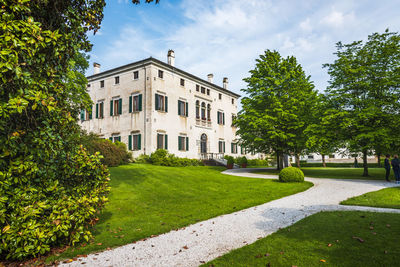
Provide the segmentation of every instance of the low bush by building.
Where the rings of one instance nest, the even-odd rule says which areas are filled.
[[[184,158],[180,158],[176,156],[173,154],[168,153],[168,151],[163,149],[158,149],[149,156],[144,154],[139,156],[138,158],[134,159],[134,162],[139,163],[149,163],[154,165],[167,166],[173,167],[194,166],[200,166],[204,165],[202,161],[195,159]]]
[[[303,182],[304,180],[304,174],[299,168],[293,167],[289,167],[282,169],[279,174],[279,180],[282,182]]]

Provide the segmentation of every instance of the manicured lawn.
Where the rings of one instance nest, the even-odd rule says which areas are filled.
[[[306,177],[323,178],[349,179],[354,179],[377,180],[385,180],[385,168],[369,168],[369,177],[362,177],[363,172],[363,168],[339,168],[333,167],[335,168],[329,167],[324,168],[322,167],[305,167],[301,168],[304,173]],[[256,171],[257,173],[266,174],[278,174],[279,172],[275,170],[267,170],[260,172]],[[390,179],[393,180],[393,173],[391,173]]]
[[[95,240],[88,244],[83,244],[73,249],[69,249],[57,258],[67,258],[122,245],[144,238],[163,233],[223,214],[229,213],[260,204],[305,190],[313,185],[309,183],[295,183],[287,184],[272,180],[246,178],[227,175],[219,173],[225,168],[211,167],[163,167],[144,164],[133,164],[111,168],[111,191],[108,203],[93,231]],[[49,257],[48,261],[56,259],[58,255]]]
[[[274,266],[339,266],[344,267],[367,266],[399,266],[400,250],[399,244],[400,240],[400,214],[386,214],[362,212],[322,212],[306,218],[287,228],[282,229],[275,233],[252,244],[233,251],[215,260],[205,264],[202,266]]]
[[[367,193],[360,196],[354,197],[347,200],[341,202],[341,204],[348,205],[367,206],[387,208],[391,208],[400,209],[400,187],[395,187],[393,188],[387,188],[372,192]]]

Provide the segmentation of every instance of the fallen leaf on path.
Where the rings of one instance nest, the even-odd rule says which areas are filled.
[[[331,247],[333,245],[330,243],[329,242],[328,247]]]
[[[326,260],[322,259],[320,259],[320,262],[324,262],[325,264]]]
[[[361,243],[364,243],[366,241],[364,240],[363,239],[359,237],[353,236],[352,238],[357,240]]]
[[[185,249],[188,249],[188,246],[186,245],[182,247]]]

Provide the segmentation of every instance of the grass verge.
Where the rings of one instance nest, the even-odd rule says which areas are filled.
[[[350,198],[346,200],[341,202],[341,204],[346,205],[366,206],[386,208],[391,208],[400,209],[400,187],[394,187],[392,188],[387,188],[372,192],[367,193],[356,197]]]
[[[396,223],[400,221],[400,214],[375,213],[346,211],[347,212],[322,212],[306,218],[289,227],[282,229],[275,233],[252,244],[233,251],[202,266],[264,266],[334,266],[349,267],[362,266],[398,266],[398,260],[400,256],[400,224]]]
[[[47,261],[72,257],[119,246],[176,229],[220,215],[230,213],[303,191],[311,187],[312,183],[281,183],[276,180],[254,179],[220,174],[226,168],[210,167],[164,167],[147,164],[132,164],[109,169],[111,173],[111,192],[109,196],[109,202],[100,216],[100,220],[92,230],[95,239],[90,242],[68,249],[63,254],[50,256]]]

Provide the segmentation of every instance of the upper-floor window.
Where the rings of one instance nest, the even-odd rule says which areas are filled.
[[[96,104],[96,118],[104,118],[104,101],[102,101],[97,103]]]
[[[211,121],[211,106],[209,103],[207,106],[207,120],[210,121]]]
[[[139,79],[139,71],[134,71],[133,74],[135,80],[138,79]]]
[[[233,97],[231,101],[232,103],[233,105],[234,103],[234,99]]]
[[[200,90],[200,86],[198,85],[196,85],[196,91],[199,92]]]
[[[119,84],[120,78],[121,77],[117,76],[113,78],[115,79],[115,84]]]
[[[201,87],[201,93],[204,94],[205,94],[205,87]]]
[[[158,77],[162,79],[163,79],[163,73],[165,73],[161,70],[158,70]]]
[[[223,99],[222,98],[222,94],[220,93],[219,93],[219,100]]]
[[[185,80],[184,79],[180,79],[180,84],[181,86],[185,86]]]
[[[206,104],[203,102],[202,101],[201,108],[201,118],[202,120],[206,120]]]
[[[178,100],[178,115],[188,117],[188,103],[180,100]]]
[[[155,110],[168,112],[168,97],[163,95],[157,94],[155,94]]]
[[[219,151],[219,153],[225,153],[225,141],[219,141],[218,145]]]
[[[183,151],[188,151],[189,149],[189,138],[185,136],[178,136],[178,150]]]
[[[217,123],[221,125],[225,125],[225,117],[223,112],[219,111],[217,113]]]
[[[110,101],[110,116],[117,116],[122,114],[122,99],[120,98],[118,99],[114,99]]]
[[[134,133],[128,136],[128,149],[131,150],[141,150],[141,134],[139,133]]]
[[[168,136],[169,135],[165,134],[158,133],[157,136],[157,149],[168,149]]]
[[[104,88],[104,80],[101,80],[100,83],[100,88]]]
[[[198,99],[196,102],[196,118],[199,119],[200,119],[200,103]]]
[[[231,145],[231,153],[233,154],[237,154],[238,152],[238,148],[237,143],[232,142]]]
[[[142,94],[137,94],[139,95],[133,95],[129,96],[129,113],[142,111]]]
[[[210,89],[207,89],[207,95],[210,95]]]

